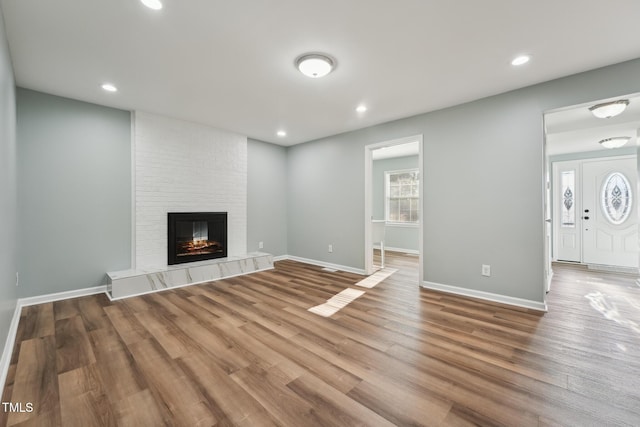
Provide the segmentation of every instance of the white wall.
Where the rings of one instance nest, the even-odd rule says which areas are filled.
[[[247,230],[247,137],[193,123],[137,111],[134,120],[135,184],[135,267],[141,268],[167,265],[167,212],[228,211],[228,256],[246,254]]]

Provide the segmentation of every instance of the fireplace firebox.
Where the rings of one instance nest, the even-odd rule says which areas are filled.
[[[227,257],[227,212],[191,212],[187,213],[168,213],[168,264],[171,265]]]

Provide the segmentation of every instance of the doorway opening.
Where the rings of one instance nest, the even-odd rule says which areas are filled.
[[[588,269],[638,276],[640,259],[639,233],[640,201],[638,195],[638,139],[640,135],[640,94],[634,94],[554,110],[544,113],[545,139],[545,245],[544,249],[546,292],[550,292],[554,264],[561,263],[579,265]],[[613,103],[624,99],[627,107],[623,112],[611,117],[597,117],[591,110],[594,105]],[[626,144],[612,148],[607,140],[622,137]]]
[[[369,275],[380,269],[384,268],[390,256],[396,260],[400,257],[418,258],[417,263],[411,262],[406,265],[417,265],[417,275],[418,285],[423,283],[423,147],[422,134],[368,145],[365,148],[365,272]]]

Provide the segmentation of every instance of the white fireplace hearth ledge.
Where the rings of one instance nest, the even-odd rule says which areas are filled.
[[[111,272],[107,272],[107,294],[113,300],[124,298],[167,289],[202,283],[251,273],[266,270],[273,269],[273,255],[260,252],[254,252],[246,255],[228,257],[211,260],[203,261],[167,266],[133,269]]]

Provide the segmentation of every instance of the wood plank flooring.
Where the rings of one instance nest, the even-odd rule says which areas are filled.
[[[323,271],[317,267],[291,261],[277,262],[275,270],[111,302],[103,294],[24,308],[2,402],[33,403],[33,412],[0,412],[0,426],[376,426],[399,425],[451,426],[490,425],[519,426],[640,426],[640,289],[632,277],[593,272],[576,266],[556,265],[547,314],[417,288],[417,257],[388,253],[387,265],[400,270],[328,319],[306,311],[362,279],[351,273]]]

